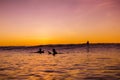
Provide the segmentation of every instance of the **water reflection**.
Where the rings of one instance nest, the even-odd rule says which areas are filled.
[[[107,51],[106,48],[90,48],[90,53],[86,52],[86,47],[84,48],[77,48],[79,47],[72,49],[58,49],[56,50],[63,51],[64,51],[64,54],[57,54],[56,56],[48,55],[48,53],[40,54],[34,53],[30,53],[31,51],[33,52],[37,50],[38,49],[29,49],[22,51],[24,50],[16,50],[16,52],[13,50],[8,52],[4,51],[1,51],[0,54],[0,80],[12,80],[16,79],[21,80],[119,80],[120,78],[120,58],[119,49],[117,48],[107,48]],[[48,50],[52,50],[50,49],[48,49]],[[46,49],[47,51],[47,47]]]

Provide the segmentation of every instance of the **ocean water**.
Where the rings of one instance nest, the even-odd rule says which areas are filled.
[[[120,80],[120,47],[119,45],[115,46],[109,46],[104,47],[104,45],[98,46],[100,45],[96,46],[91,46],[89,49],[89,53],[86,49],[86,47],[82,47],[76,46],[77,47],[69,46],[65,46],[54,47],[59,53],[64,53],[62,54],[58,54],[54,56],[47,53],[47,51],[50,51],[53,47],[43,47],[41,48],[45,50],[45,53],[44,54],[34,53],[35,52],[38,50],[38,47],[20,48],[5,49],[1,48],[0,51],[0,80]]]

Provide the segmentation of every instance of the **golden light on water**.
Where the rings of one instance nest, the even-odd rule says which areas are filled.
[[[32,47],[27,48],[23,47],[18,49],[14,48],[11,49],[13,50],[2,50],[0,47],[0,78],[1,80],[8,79],[15,79],[34,80],[52,80],[56,79],[61,80],[59,79],[70,80],[77,80],[96,79],[94,80],[101,79],[105,80],[104,79],[108,80],[110,79],[115,80],[119,80],[120,78],[120,60],[119,55],[120,57],[118,46],[112,45],[113,47],[111,48],[108,44],[106,48],[105,45],[100,46],[98,45],[91,45],[90,52],[88,53],[86,52],[86,48],[84,47],[79,47],[77,46],[73,48],[74,47],[66,46],[56,47],[56,49],[58,52],[62,52],[64,54],[56,54],[54,57],[52,54],[48,54],[47,51],[51,49],[51,47],[43,47],[41,48],[45,49],[45,53],[42,54],[36,53],[33,52],[38,50],[38,47],[30,48]]]

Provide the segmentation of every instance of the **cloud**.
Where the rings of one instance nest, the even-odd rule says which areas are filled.
[[[96,6],[101,7],[106,7],[110,8],[115,7],[119,7],[119,5],[118,5],[120,1],[116,0],[105,0],[107,1],[103,1]]]

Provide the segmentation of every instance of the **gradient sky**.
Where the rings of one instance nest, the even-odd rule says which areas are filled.
[[[0,46],[9,46],[14,45],[12,46],[21,45],[28,45],[49,44],[56,44],[81,43],[85,42],[88,40],[93,43],[101,43],[105,42],[110,43],[120,43],[120,0],[0,0]]]

